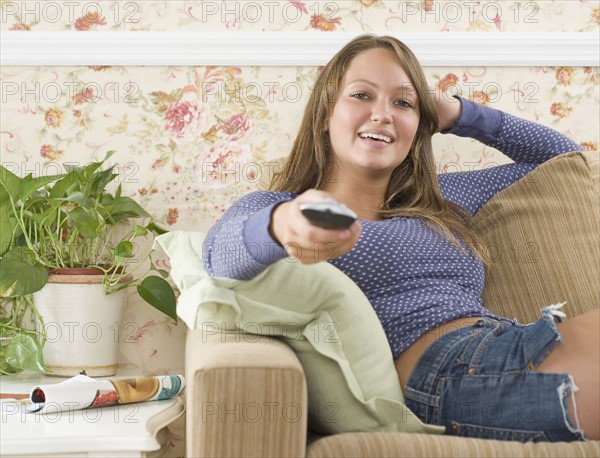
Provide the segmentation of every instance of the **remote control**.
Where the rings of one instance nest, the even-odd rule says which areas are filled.
[[[340,229],[347,228],[356,220],[357,216],[355,213],[344,205],[332,199],[326,199],[319,201],[300,205],[300,209],[302,213],[313,225],[328,229]]]

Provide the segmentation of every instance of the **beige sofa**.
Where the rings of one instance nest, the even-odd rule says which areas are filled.
[[[319,437],[308,432],[306,411],[309,402],[303,368],[292,349],[281,341],[268,337],[240,338],[239,334],[205,336],[195,331],[188,333],[186,350],[187,402],[186,435],[187,457],[471,457],[494,456],[600,457],[600,442],[554,443],[521,443],[423,434],[401,433],[356,432]],[[525,322],[537,320],[541,306],[566,301],[565,311],[569,317],[600,306],[599,240],[598,153],[588,153],[572,153],[551,160],[493,198],[474,218],[474,226],[488,243],[491,253],[484,293],[484,303],[496,313]]]

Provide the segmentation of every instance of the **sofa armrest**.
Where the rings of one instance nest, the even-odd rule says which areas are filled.
[[[276,338],[239,333],[210,333],[196,330],[188,332],[186,346],[186,442],[187,456],[200,457],[293,457],[305,456],[307,433],[307,391],[303,369],[294,352],[288,345]]]

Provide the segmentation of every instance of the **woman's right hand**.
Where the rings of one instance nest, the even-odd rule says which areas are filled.
[[[323,191],[311,189],[299,195],[294,199],[276,206],[271,216],[270,231],[275,240],[283,246],[289,256],[293,257],[303,264],[311,264],[336,258],[350,251],[356,243],[363,229],[357,220],[348,229],[325,229],[312,225],[300,211],[300,205],[321,200],[334,198],[328,193]]]

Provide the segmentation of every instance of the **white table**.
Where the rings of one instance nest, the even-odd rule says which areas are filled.
[[[172,399],[64,412],[57,412],[44,415],[24,412],[14,404],[1,408],[0,439],[0,455],[4,458],[22,456],[51,457],[138,457],[155,456],[162,446],[157,437],[160,430],[181,416],[185,410],[181,398],[177,397]],[[0,376],[0,393],[28,393],[33,385],[54,383],[58,383],[66,379],[36,375]]]

